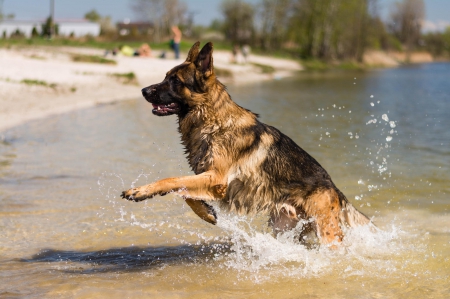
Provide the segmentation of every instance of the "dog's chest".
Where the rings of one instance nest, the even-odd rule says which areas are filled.
[[[188,161],[193,171],[197,174],[204,172],[210,169],[214,165],[215,153],[217,153],[217,150],[215,150],[215,144],[213,135],[210,130],[201,129],[197,128],[193,128],[188,136],[183,137],[183,144],[185,145],[187,154]]]

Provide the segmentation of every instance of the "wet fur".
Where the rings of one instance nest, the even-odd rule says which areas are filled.
[[[304,232],[299,235],[300,240],[312,233],[318,237],[321,243],[328,243],[343,240],[343,226],[355,226],[369,223],[369,219],[354,208],[341,191],[337,188],[324,168],[313,158],[288,137],[275,128],[259,121],[257,115],[233,102],[224,85],[219,82],[214,73],[212,52],[213,48],[211,43],[206,44],[200,52],[198,41],[191,49],[185,62],[169,71],[162,82],[142,89],[144,97],[156,107],[152,112],[160,116],[177,114],[181,139],[186,151],[188,162],[196,175],[162,180],[148,185],[128,190],[122,193],[123,197],[129,200],[138,201],[172,192],[182,195],[196,214],[206,221],[215,224],[217,217],[213,208],[204,201],[219,201],[222,208],[242,214],[268,213],[275,234],[294,228],[301,219],[311,219]]]

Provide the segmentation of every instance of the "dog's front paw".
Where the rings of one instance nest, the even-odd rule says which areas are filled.
[[[148,193],[143,190],[141,189],[143,188],[133,188],[122,192],[121,197],[128,200],[137,202],[142,201],[146,199],[152,197],[148,195]]]

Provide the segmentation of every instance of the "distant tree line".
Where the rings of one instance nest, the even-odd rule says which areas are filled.
[[[387,50],[391,49],[411,51],[420,47],[424,40],[421,34],[421,28],[424,17],[424,7],[423,0],[404,0],[396,2],[393,7],[388,21],[384,24],[379,14],[379,4],[377,0],[261,0],[255,6],[243,0],[222,0],[223,23],[221,28],[229,40],[236,44],[246,43],[266,51],[274,51],[283,50],[307,59],[312,58],[325,60],[346,59],[361,61],[367,48]]]
[[[424,0],[398,0],[392,4],[387,20],[382,20],[379,13],[380,7],[380,0],[261,0],[257,2],[246,0],[222,0],[220,7],[222,18],[212,22],[209,27],[194,24],[195,12],[189,11],[187,4],[182,0],[129,0],[137,21],[142,21],[139,28],[131,27],[129,35],[123,37],[109,16],[102,16],[95,10],[88,11],[83,18],[100,24],[102,39],[140,40],[154,43],[166,42],[172,34],[170,27],[178,25],[186,39],[199,39],[205,36],[210,40],[224,40],[228,46],[242,46],[246,44],[256,50],[271,53],[280,53],[304,59],[317,59],[325,61],[343,60],[362,61],[364,53],[369,49],[404,51],[408,54],[414,50],[428,50],[434,57],[450,59],[450,27],[443,32],[422,33],[422,26],[425,15]],[[58,32],[58,27],[49,16],[38,33],[38,28],[33,28],[32,37],[49,36],[52,29]],[[10,37],[23,37],[23,33],[18,30]],[[0,11],[0,21],[3,16]],[[15,17],[10,15],[6,19]]]
[[[152,21],[155,31],[154,38],[156,42],[160,42],[163,37],[171,34],[171,27],[174,25],[182,26],[187,24],[188,16],[187,6],[183,1],[175,0],[132,0],[131,5],[138,19]]]
[[[415,50],[427,50],[437,56],[450,56],[450,29],[445,32],[422,35],[422,26],[425,15],[424,0],[397,0],[390,8],[390,13],[386,21],[381,20],[379,0],[259,0],[256,4],[247,0],[222,0],[221,7],[222,19],[213,21],[208,29],[193,25],[193,14],[182,0],[131,0],[131,6],[139,19],[152,22],[155,30],[154,41],[158,42],[171,35],[170,26],[178,25],[186,37],[198,37],[207,30],[219,32],[225,36],[225,40],[233,45],[249,45],[256,49],[268,52],[282,52],[305,59],[318,59],[326,61],[337,60],[347,60],[362,61],[364,53],[369,49],[404,51],[408,53]]]

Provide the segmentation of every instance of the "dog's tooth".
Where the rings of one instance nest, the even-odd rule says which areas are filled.
[[[157,110],[161,110],[160,105],[159,107],[158,105]]]

